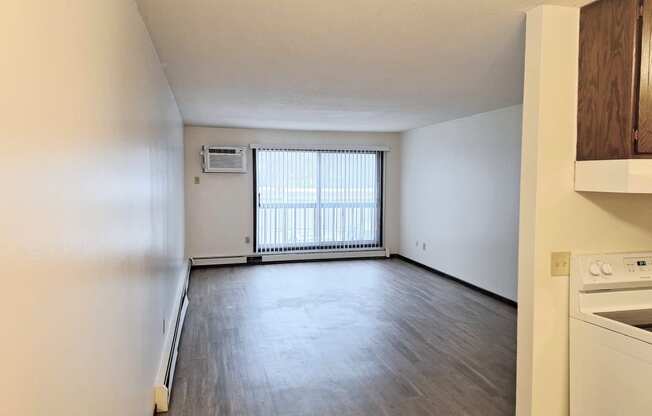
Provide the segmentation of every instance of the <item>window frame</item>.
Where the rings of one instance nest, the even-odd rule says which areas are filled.
[[[257,255],[265,255],[319,252],[344,252],[378,250],[385,250],[385,181],[386,161],[385,154],[387,150],[383,148],[357,148],[353,149],[332,147],[287,147],[252,145],[252,202],[253,227],[252,232],[252,251]],[[355,248],[343,248],[339,245],[306,245],[298,247],[282,247],[267,251],[261,251],[258,246],[258,210],[259,206],[258,195],[258,179],[257,158],[258,150],[300,151],[321,153],[355,151],[372,152],[376,154],[378,159],[376,163],[379,184],[378,189],[379,193],[378,200],[378,241],[370,244],[356,244]]]

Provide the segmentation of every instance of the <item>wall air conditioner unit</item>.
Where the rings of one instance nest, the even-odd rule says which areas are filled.
[[[246,147],[240,147],[210,146],[204,145],[201,152],[202,158],[203,173],[247,173],[247,151]]]

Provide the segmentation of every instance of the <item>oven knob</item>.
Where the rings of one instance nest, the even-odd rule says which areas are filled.
[[[610,263],[603,263],[601,269],[603,274],[607,275],[612,275],[613,273],[613,269]]]
[[[589,270],[591,275],[595,276],[599,276],[601,274],[601,270],[599,265],[596,263],[592,263]]]

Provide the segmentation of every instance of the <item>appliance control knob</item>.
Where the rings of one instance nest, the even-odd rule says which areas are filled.
[[[608,276],[613,274],[613,269],[610,263],[603,263],[601,269],[603,274],[607,275]]]
[[[601,274],[601,270],[600,266],[596,263],[592,263],[589,270],[591,275],[595,276],[599,276]]]

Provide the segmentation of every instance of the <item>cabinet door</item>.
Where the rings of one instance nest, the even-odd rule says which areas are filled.
[[[580,18],[578,126],[577,160],[586,160],[629,159],[635,154],[634,137],[637,97],[636,81],[638,72],[637,53],[639,38],[639,0],[601,0],[581,8]]]
[[[640,38],[640,78],[638,116],[638,137],[636,149],[637,153],[642,154],[652,154],[652,0],[646,0],[643,5],[642,12],[642,20]]]

